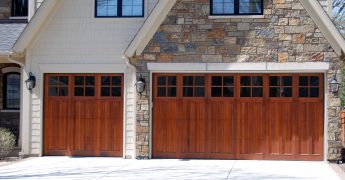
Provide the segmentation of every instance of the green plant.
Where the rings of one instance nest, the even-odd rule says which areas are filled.
[[[15,139],[16,139],[12,132],[11,133],[8,129],[2,128],[0,128],[0,159],[3,158],[5,158],[11,152],[15,145]]]

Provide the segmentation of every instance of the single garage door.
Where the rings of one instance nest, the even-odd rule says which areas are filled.
[[[154,74],[153,121],[153,150],[152,154],[154,158],[196,158],[278,160],[323,160],[323,121],[324,117],[323,98],[323,74],[317,74]]]
[[[123,146],[123,74],[45,74],[44,125],[44,155],[91,156],[122,156]]]

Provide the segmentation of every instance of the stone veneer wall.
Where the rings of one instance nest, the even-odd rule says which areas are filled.
[[[4,91],[3,78],[3,74],[1,70],[2,68],[9,67],[19,67],[18,65],[9,63],[7,64],[0,64],[0,127],[10,129],[12,133],[13,132],[17,139],[17,143],[18,141],[20,129],[20,113],[18,112],[4,112],[2,111],[4,106],[3,105],[4,99],[3,101],[4,96],[3,89]]]
[[[0,3],[0,20],[3,19],[8,19],[11,15],[11,0],[1,0]]]
[[[148,62],[177,63],[186,62],[210,62],[214,63],[221,62],[225,63],[268,62],[330,62],[330,69],[327,74],[330,79],[341,65],[341,61],[334,52],[329,44],[308,14],[304,9],[298,0],[264,0],[264,18],[241,18],[209,19],[209,0],[178,0],[165,20],[147,46],[142,55],[134,58],[130,62],[137,67],[138,72],[145,77],[147,84],[150,84],[149,73],[146,64]],[[136,153],[139,158],[147,158],[149,154],[150,127],[149,122],[149,94],[150,90],[148,85],[146,90],[142,95],[138,95],[137,104],[137,151]],[[328,145],[327,159],[334,160],[339,158],[341,145],[340,139],[340,126],[338,114],[339,114],[340,99],[330,94],[326,91],[328,98],[327,112],[328,116],[328,137],[326,137]]]

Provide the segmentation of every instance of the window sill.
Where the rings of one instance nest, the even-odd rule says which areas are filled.
[[[263,15],[228,15],[220,16],[216,16],[212,15],[214,16],[209,16],[209,19],[224,19],[239,18],[251,18],[255,19],[264,18],[266,17]]]
[[[14,20],[26,20],[29,18],[26,16],[12,16],[10,17],[9,18],[9,19]]]
[[[7,113],[18,113],[21,111],[19,110],[10,110],[4,109],[0,111],[0,112]]]

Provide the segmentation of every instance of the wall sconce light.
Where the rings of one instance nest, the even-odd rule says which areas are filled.
[[[27,89],[30,91],[35,88],[36,84],[36,79],[34,75],[33,77],[33,75],[30,71],[29,76],[29,78],[25,81]]]
[[[330,91],[335,94],[336,93],[340,90],[339,89],[340,83],[337,81],[336,74],[335,74],[332,81],[330,83]]]
[[[142,76],[141,73],[135,85],[136,87],[136,91],[141,94],[145,91],[145,87],[146,85],[145,80]]]

